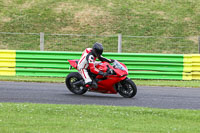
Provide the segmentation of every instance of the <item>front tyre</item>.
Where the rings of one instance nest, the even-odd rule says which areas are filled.
[[[137,88],[135,84],[131,79],[127,78],[126,79],[120,82],[118,86],[118,91],[120,95],[126,98],[131,98],[135,96],[137,92]]]
[[[69,74],[66,78],[65,83],[67,87],[72,93],[80,95],[84,94],[87,90],[87,88],[83,86],[78,86],[73,84],[78,81],[83,80],[82,76],[77,72],[73,72]]]

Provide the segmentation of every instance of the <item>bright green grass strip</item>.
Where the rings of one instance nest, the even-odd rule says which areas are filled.
[[[136,84],[136,85],[153,86],[165,86],[182,87],[200,87],[200,81],[184,81],[168,80],[133,80]],[[34,77],[18,76],[14,76],[16,77],[10,76],[0,76],[0,80],[3,81],[15,81],[32,82],[41,82],[58,83],[64,83],[65,79],[65,78],[46,77]]]
[[[9,133],[13,132],[18,133],[34,133],[38,132],[45,133],[68,133],[66,132],[75,133],[75,132],[82,133],[88,133],[92,132],[99,133],[112,133],[110,132],[119,133],[158,133],[156,132],[163,133],[171,132],[176,133],[200,133],[200,110],[192,110],[170,109],[157,109],[138,107],[125,107],[107,106],[85,105],[58,105],[44,104],[10,103],[0,103],[0,132],[5,133]]]
[[[63,76],[63,78],[55,77],[36,77],[22,76],[0,76],[0,81],[12,81],[27,82],[41,82],[56,83],[64,83],[65,79]]]
[[[163,86],[180,87],[195,87],[193,88],[198,87],[196,88],[200,87],[200,80],[186,81],[169,80],[133,80],[136,84],[138,86]],[[0,81],[13,81],[30,82],[40,82],[57,83],[64,83],[65,79],[63,76],[63,78],[47,77],[36,77],[16,76],[12,77],[14,76],[0,76]]]
[[[200,80],[185,81],[171,80],[133,80],[136,84],[137,85],[152,86],[163,86],[178,87],[186,87],[199,88],[200,86]]]

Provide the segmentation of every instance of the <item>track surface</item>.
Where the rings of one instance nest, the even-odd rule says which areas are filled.
[[[41,83],[19,82],[14,82],[0,81],[0,102],[22,102],[39,103],[62,104],[90,104],[103,105],[126,106],[138,106],[142,107],[165,108],[171,108],[194,109],[200,109],[200,88],[189,88],[167,87],[154,87],[138,86],[138,91],[137,95],[133,98],[124,98],[119,95],[102,94],[98,93],[88,92],[83,95],[75,95],[68,91],[63,83]]]

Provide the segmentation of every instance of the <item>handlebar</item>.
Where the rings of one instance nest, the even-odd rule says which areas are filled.
[[[113,70],[107,65],[106,64],[107,68],[108,68],[106,73],[109,75],[112,75],[113,74]]]

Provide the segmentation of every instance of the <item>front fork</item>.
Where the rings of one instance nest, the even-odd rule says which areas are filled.
[[[128,78],[127,76],[125,79],[117,83],[116,83],[114,87],[117,92],[121,91],[120,90],[120,88],[122,88],[125,83],[126,85],[126,81]]]

